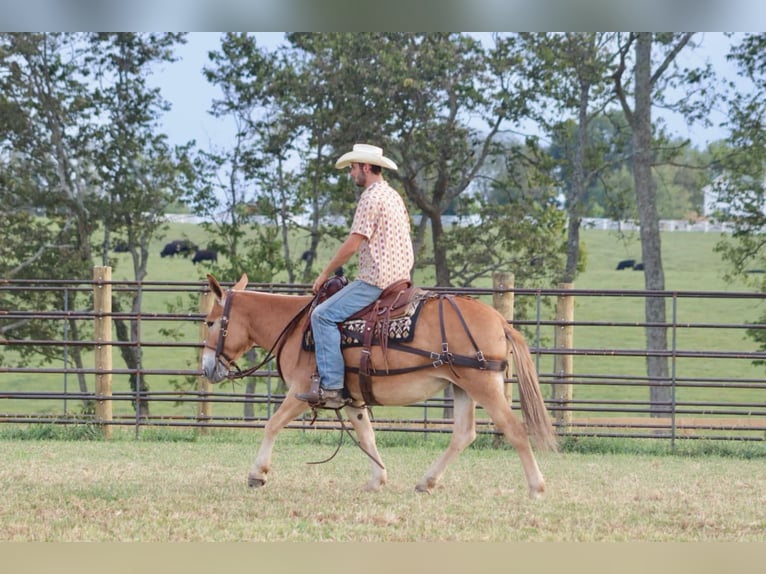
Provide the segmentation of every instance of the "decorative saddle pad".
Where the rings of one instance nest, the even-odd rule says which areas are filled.
[[[381,335],[381,329],[386,328],[388,341],[395,341],[400,343],[411,342],[414,336],[416,323],[423,301],[429,297],[426,292],[413,298],[403,312],[397,312],[396,317],[390,318],[386,323],[384,314],[379,314],[375,321],[373,340],[373,345],[380,345]],[[363,346],[364,329],[367,323],[367,319],[354,319],[346,321],[339,325],[341,333],[341,348]],[[305,332],[302,343],[304,350],[313,352],[315,348],[312,329],[308,328]]]

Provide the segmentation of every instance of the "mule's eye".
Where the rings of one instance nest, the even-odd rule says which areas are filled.
[[[209,328],[210,328],[214,325],[214,321],[205,321],[206,326]]]

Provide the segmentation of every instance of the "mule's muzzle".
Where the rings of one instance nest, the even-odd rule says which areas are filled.
[[[204,353],[202,360],[202,371],[204,376],[212,383],[217,383],[227,378],[230,369],[214,356],[207,353]]]

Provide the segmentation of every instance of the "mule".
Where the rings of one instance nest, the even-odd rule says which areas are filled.
[[[439,297],[427,298],[422,302],[410,347],[418,352],[403,352],[394,345],[371,347],[371,391],[378,405],[402,406],[425,400],[452,384],[454,391],[454,428],[448,448],[428,469],[415,487],[418,492],[432,492],[451,462],[476,439],[475,406],[480,404],[520,457],[531,497],[536,499],[544,494],[545,484],[530,443],[540,450],[557,450],[556,436],[540,390],[535,366],[524,338],[492,307],[471,297],[455,296],[451,305],[444,305]],[[225,291],[214,277],[208,274],[208,282],[215,301],[205,320],[208,328],[202,358],[202,372],[213,383],[238,376],[235,361],[254,345],[275,352],[279,371],[289,390],[283,402],[265,425],[264,436],[248,476],[248,486],[259,487],[266,483],[275,439],[279,431],[309,408],[308,404],[296,398],[295,393],[308,391],[316,367],[314,353],[304,347],[305,333],[312,296],[277,294],[247,290],[247,275]],[[347,368],[345,385],[353,401],[343,408],[355,431],[359,445],[371,458],[371,478],[365,487],[376,492],[387,482],[387,474],[380,457],[359,377],[350,366],[360,364],[361,347],[346,347],[343,352]],[[505,378],[509,354],[513,359],[518,382],[523,423],[513,413],[504,392]]]

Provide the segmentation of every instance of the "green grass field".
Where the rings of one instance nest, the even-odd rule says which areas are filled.
[[[275,448],[271,480],[261,489],[248,489],[245,478],[260,438],[260,431],[228,437],[169,442],[147,440],[81,441],[0,440],[0,480],[5,494],[0,500],[0,541],[194,542],[198,541],[285,542],[542,542],[765,542],[766,468],[761,458],[659,456],[647,453],[597,454],[569,453],[537,456],[548,487],[544,500],[530,501],[518,455],[510,449],[475,448],[465,452],[448,468],[439,487],[431,495],[415,494],[414,485],[445,446],[444,440],[436,439],[408,446],[389,445],[382,438],[381,453],[388,470],[389,483],[377,494],[363,491],[370,469],[364,454],[349,446],[327,465],[306,465],[330,452],[334,438],[320,433],[287,433]]]
[[[703,351],[730,352],[757,351],[757,344],[746,336],[744,329],[695,328],[681,326],[686,324],[740,325],[756,321],[764,312],[764,302],[751,299],[715,299],[678,297],[675,307],[676,321],[681,327],[668,333],[669,344],[681,351]],[[662,235],[663,259],[667,290],[681,292],[687,291],[724,292],[748,291],[743,284],[727,285],[722,278],[724,265],[713,249],[720,236],[714,233],[667,232]],[[589,231],[584,233],[588,254],[588,269],[577,281],[576,288],[594,290],[640,290],[644,288],[643,273],[630,270],[615,271],[617,260],[633,258],[640,262],[640,244],[634,242],[627,248],[617,242],[615,236],[602,231]],[[575,320],[635,323],[644,321],[643,299],[635,297],[581,297],[576,302]],[[763,377],[763,367],[754,367],[750,360],[736,359],[678,358],[675,363],[676,376],[680,378],[726,378],[732,381]],[[583,348],[645,349],[644,329],[640,327],[576,327],[575,332],[575,346]],[[645,373],[644,359],[639,357],[575,357],[575,371],[582,373],[603,373],[637,375]],[[677,391],[677,401],[702,401],[711,397],[724,401],[755,401],[762,398],[763,390],[693,389],[684,388]],[[645,398],[646,389],[601,389],[602,396],[617,398]],[[673,301],[667,300],[667,321],[673,320]],[[588,393],[589,389],[578,386],[577,391]]]
[[[727,285],[722,278],[723,264],[712,250],[719,237],[716,233],[667,232],[662,235],[663,259],[667,289],[677,291],[744,291],[743,285]],[[612,232],[584,230],[582,236],[588,255],[587,270],[577,280],[574,288],[590,290],[643,290],[643,273],[631,270],[615,271],[617,261],[629,258],[640,260],[640,245],[635,237],[627,244],[620,242]],[[677,300],[677,319],[679,323],[741,324],[756,319],[763,311],[763,303],[752,300],[681,298]],[[643,301],[640,297],[595,297],[577,296],[574,320],[635,324],[644,320]],[[705,329],[679,328],[675,335],[678,350],[756,351],[756,344],[745,336],[743,329]],[[748,360],[683,358],[675,362],[676,376],[684,378],[724,377],[733,380],[763,377],[763,367],[755,367]],[[582,349],[616,349],[639,350],[645,346],[643,328],[633,326],[609,327],[578,326],[575,330],[575,347]],[[182,257],[160,258],[159,253],[167,238],[152,244],[147,281],[202,281],[207,268]],[[579,356],[574,359],[575,374],[642,376],[645,372],[644,359],[640,357]],[[762,402],[762,390],[736,389],[681,389],[677,393],[677,401]],[[196,355],[193,350],[146,347],[142,358],[146,368],[177,369],[195,369]],[[640,387],[581,385],[575,388],[575,400],[647,401],[647,390]],[[2,376],[2,388],[11,391],[60,391],[63,387],[62,375],[28,375],[8,373]],[[198,340],[198,323],[147,321],[141,325],[142,338],[147,341],[166,341],[169,337],[161,330],[173,329],[181,333],[182,340]],[[0,403],[0,412],[25,414],[44,413],[56,414],[62,411],[61,400],[40,401],[6,400]],[[167,312],[169,298],[179,305],[195,305],[195,298],[147,291],[144,296],[144,314]],[[166,238],[188,237],[204,247],[209,239],[199,226],[175,223],[171,227]],[[172,402],[154,402],[152,414],[191,415],[197,411],[194,402],[177,406]],[[132,280],[129,255],[119,254],[113,280]],[[180,378],[153,375],[147,378],[152,391],[170,389],[170,380]],[[215,414],[241,415],[241,405],[215,405]],[[131,416],[133,411],[130,401],[115,402],[115,415]],[[553,372],[553,358],[542,355],[539,367],[541,374]],[[128,392],[127,377],[116,375],[114,392]],[[541,331],[544,347],[553,341],[553,327],[544,327]],[[70,375],[65,382],[69,391],[76,391],[76,379]],[[553,320],[553,310],[543,306],[544,320]],[[328,245],[320,260],[328,259],[334,246]],[[124,367],[120,357],[115,353],[114,368]],[[67,408],[76,412],[78,405],[70,401]],[[668,302],[668,319],[672,318],[672,304]],[[241,393],[242,385],[226,389]],[[86,355],[86,366],[92,365],[92,357]],[[88,386],[93,389],[93,377],[89,375]],[[416,284],[429,287],[416,276]]]

